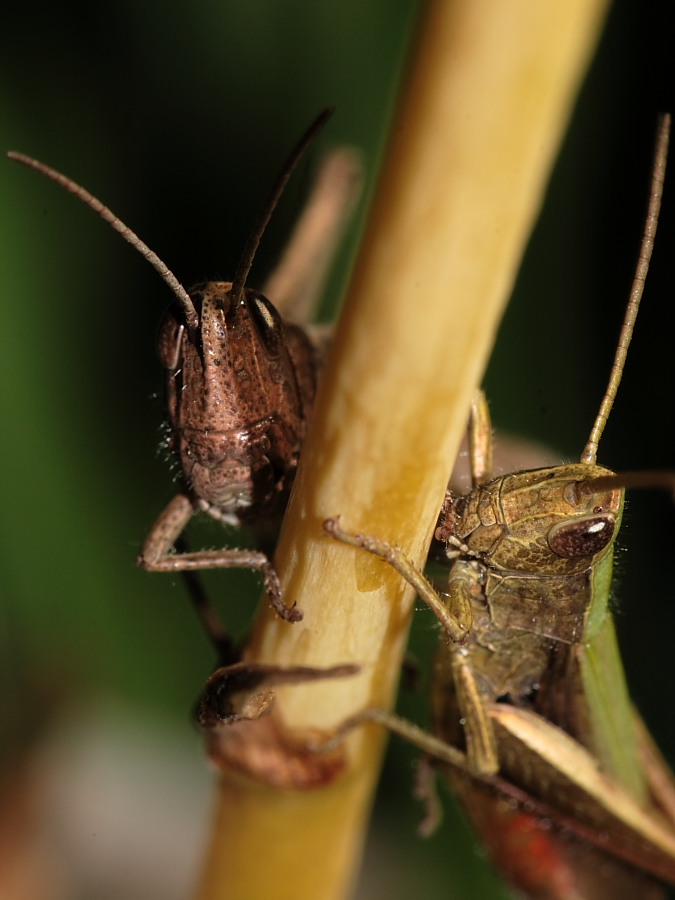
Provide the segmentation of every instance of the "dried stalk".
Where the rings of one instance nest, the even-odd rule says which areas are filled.
[[[363,707],[392,705],[413,599],[400,578],[372,556],[335,543],[322,534],[322,520],[341,514],[345,526],[397,542],[418,564],[423,562],[465,422],[471,394],[483,374],[499,321],[541,201],[549,171],[602,21],[605,0],[569,0],[565,4],[533,3],[529,0],[433,0],[427,7],[361,255],[350,288],[276,558],[288,602],[298,604],[306,617],[291,627],[264,609],[251,639],[246,658],[281,665],[327,666],[356,661],[362,668],[358,676],[280,689],[274,713],[295,733],[332,727]],[[383,744],[383,735],[369,726],[348,739],[348,770],[329,787],[301,792],[285,792],[224,776],[220,782],[219,809],[198,900],[336,900],[348,894],[359,858]]]

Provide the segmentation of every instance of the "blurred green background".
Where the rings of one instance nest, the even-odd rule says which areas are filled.
[[[60,760],[77,759],[89,805],[71,831],[56,828],[64,888],[54,883],[54,898],[186,897],[209,814],[209,778],[188,713],[214,660],[186,602],[180,581],[137,571],[132,562],[146,530],[173,492],[169,467],[159,453],[162,377],[154,352],[157,324],[171,297],[152,269],[78,201],[34,174],[0,158],[1,409],[0,476],[0,729],[5,773],[22,772],[27,753],[58,733]],[[5,8],[0,45],[0,148],[22,150],[66,172],[103,199],[156,250],[185,284],[231,276],[247,233],[283,158],[318,109],[334,103],[338,112],[312,152],[343,142],[362,148],[371,186],[417,5],[413,0],[368,0],[169,4],[155,2],[76,5],[45,2]],[[606,381],[641,233],[657,111],[673,109],[672,31],[665,2],[644,5],[618,0],[578,105],[485,382],[496,427],[550,444],[564,460],[579,456]],[[669,498],[646,492],[631,499],[619,557],[618,622],[633,694],[671,759],[675,758],[675,734],[670,697],[675,607],[669,567],[675,520]],[[675,467],[672,427],[673,398],[674,192],[671,172],[644,305],[617,407],[603,442],[599,461],[619,470]],[[414,751],[392,741],[358,897],[498,897],[471,838],[451,820],[431,841],[420,842],[413,831],[419,814],[410,792]],[[236,635],[244,632],[260,588],[254,575],[226,572],[209,580]],[[259,282],[273,263],[306,190],[312,160],[296,176],[261,246],[255,270]],[[412,647],[424,670],[438,632],[428,612],[418,611]],[[324,314],[337,302],[359,227],[355,225],[335,271]],[[404,713],[424,718],[424,691],[402,699]],[[133,789],[125,782],[127,763],[138,779]],[[192,541],[218,542],[211,529]],[[133,866],[120,830],[140,860]],[[175,856],[181,874],[167,876]],[[91,757],[103,760],[91,776]]]

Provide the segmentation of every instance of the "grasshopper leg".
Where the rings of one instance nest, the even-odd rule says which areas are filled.
[[[280,583],[276,572],[267,556],[260,551],[228,548],[175,554],[171,549],[197,510],[187,494],[179,493],[166,507],[151,528],[142,546],[137,562],[144,569],[154,572],[181,572],[207,569],[248,568],[260,571],[266,592],[274,608],[281,618],[290,622],[300,621],[303,613],[294,607],[290,608],[284,605]]]
[[[478,688],[474,670],[463,647],[450,647],[451,663],[454,686],[457,694],[457,701],[463,722],[463,729],[469,770],[474,774],[482,776],[495,774],[499,768],[499,757],[494,729],[488,715]]]
[[[471,629],[472,617],[467,595],[460,592],[448,602],[444,601],[426,578],[400,549],[386,542],[363,534],[349,532],[340,527],[339,518],[332,518],[324,521],[323,526],[327,534],[342,542],[365,550],[379,557],[392,566],[416,591],[418,595],[431,609],[452,641],[456,643],[464,643],[468,638]]]
[[[469,637],[472,619],[470,599],[473,592],[481,590],[480,573],[474,560],[457,560],[453,566],[449,582],[449,592],[446,600],[442,599],[425,577],[400,550],[383,541],[364,535],[344,531],[335,518],[324,521],[324,529],[332,536],[345,543],[359,547],[378,556],[387,562],[413,586],[421,598],[433,611],[453,643],[450,646],[453,676],[463,723],[467,749],[468,767],[474,774],[487,775],[495,773],[499,768],[496,742],[492,726],[484,708],[473,669],[465,652],[461,646]],[[387,719],[386,727],[394,731],[391,721]]]

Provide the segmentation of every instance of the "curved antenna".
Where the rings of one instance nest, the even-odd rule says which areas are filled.
[[[307,148],[335,111],[333,107],[326,107],[317,117],[308,128],[292,151],[278,176],[265,205],[247,240],[233,279],[230,295],[234,303],[238,303],[241,298],[260,240],[290,177]]]
[[[671,121],[670,115],[666,114],[660,118],[657,130],[657,137],[649,202],[641,246],[630,296],[623,322],[607,388],[588,440],[581,457],[581,462],[592,464],[596,462],[599,442],[611,411],[622,375],[629,345],[631,341],[636,318],[643,292],[647,273],[653,249],[654,239],[658,223],[666,165]]]
[[[582,497],[591,495],[599,491],[612,490],[622,488],[663,488],[670,491],[675,497],[675,471],[658,471],[625,472],[612,475],[594,477],[577,483],[576,488],[577,494]]]
[[[199,327],[199,319],[194,305],[187,291],[166,265],[130,228],[99,200],[84,188],[66,176],[46,165],[30,157],[18,152],[8,152],[8,157],[34,170],[50,179],[81,200],[109,224],[151,264],[171,290],[182,307],[188,328],[193,330]]]

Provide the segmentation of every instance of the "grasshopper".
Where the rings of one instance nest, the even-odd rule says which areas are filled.
[[[320,359],[320,345],[302,328],[283,319],[264,294],[245,287],[257,246],[288,179],[305,150],[333,112],[325,109],[301,138],[278,177],[265,208],[250,235],[232,282],[208,282],[186,290],[162,260],[98,199],[66,176],[23,154],[9,153],[11,158],[48,177],[86,203],[153,265],[175,296],[174,305],[166,312],[159,330],[159,357],[166,371],[169,447],[180,461],[184,485],[151,527],[136,562],[148,571],[187,572],[204,569],[240,567],[259,570],[274,608],[282,618],[293,623],[302,617],[300,610],[284,606],[277,576],[266,552],[227,548],[194,552],[174,552],[174,547],[194,514],[200,510],[226,525],[250,524],[271,532],[270,521],[278,525],[292,483],[313,402]],[[324,165],[312,197],[280,264],[268,282],[281,304],[304,316],[318,290],[341,224],[354,196],[358,173],[354,157],[344,151],[335,153]],[[213,619],[208,616],[207,629],[212,631]]]
[[[340,727],[339,736],[359,724],[371,720],[412,741],[441,764],[500,872],[523,896],[545,900],[664,896],[658,879],[675,884],[675,782],[630,702],[609,607],[613,546],[621,520],[625,487],[657,484],[674,486],[671,473],[630,473],[618,475],[597,464],[598,445],[619,385],[651,255],[664,179],[670,121],[666,116],[660,123],[647,219],[637,269],[606,393],[579,463],[514,473],[495,478],[491,476],[491,430],[487,405],[481,394],[474,401],[468,429],[473,490],[459,499],[448,491],[435,536],[445,543],[451,564],[446,596],[442,597],[398,549],[383,541],[344,530],[336,518],[323,525],[330,535],[382,557],[410,582],[439,619],[446,636],[437,660],[432,691],[434,735],[381,710],[366,710]]]

